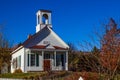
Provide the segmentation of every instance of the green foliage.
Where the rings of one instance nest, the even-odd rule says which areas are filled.
[[[38,72],[34,73],[35,72],[31,73],[15,73],[11,74],[13,73],[0,74],[0,77],[3,78],[13,78],[24,79],[28,79],[34,77],[34,78],[40,76],[38,77],[42,77],[46,75],[48,73],[44,72]]]
[[[43,80],[49,80],[47,79],[54,80],[62,80],[65,76],[69,75],[69,72],[65,71],[54,71],[56,72],[51,72],[51,74],[47,75],[42,77]]]
[[[48,75],[48,73],[44,72],[29,73],[15,73],[13,74],[9,73],[5,74],[1,74],[0,77],[4,78],[8,78],[23,79],[27,79],[42,80],[77,80],[81,77],[80,76],[83,78],[85,79],[83,80],[106,80],[107,76],[108,75],[104,74],[99,75],[98,73],[90,72],[84,72],[86,71],[82,72],[71,72],[61,71],[59,72],[52,72],[52,74]],[[120,75],[118,75],[112,80],[119,80],[120,79]]]

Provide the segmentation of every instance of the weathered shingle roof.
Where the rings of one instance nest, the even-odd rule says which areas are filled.
[[[49,44],[40,44],[44,42],[42,41],[47,38],[49,35],[50,41],[51,39],[51,44],[49,45],[53,46],[49,48],[64,50],[66,50],[70,47],[65,43],[63,43],[65,42],[61,40],[63,39],[61,39],[57,36],[58,35],[54,33],[50,27],[47,26],[45,27],[41,30],[33,35],[31,35],[28,39],[24,41],[21,45],[22,46],[26,48],[42,49],[47,49],[47,45]],[[18,45],[18,47],[16,49],[20,47]]]
[[[36,44],[41,41],[46,37],[48,37],[46,36],[50,34],[49,30],[48,32],[48,27],[47,26],[43,28],[43,29],[31,36],[31,38],[28,38],[28,39],[24,41],[22,45],[25,47],[32,47],[28,45],[31,41],[33,43],[35,41],[34,45],[36,42]],[[38,37],[39,36],[41,37]]]

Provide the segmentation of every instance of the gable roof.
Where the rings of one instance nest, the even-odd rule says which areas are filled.
[[[28,38],[28,39],[23,42],[21,46],[26,47],[24,48],[37,49],[57,49],[62,50],[66,50],[70,47],[55,33],[51,28],[48,27],[50,26],[47,26],[45,27],[41,30]],[[48,44],[47,44],[43,42],[48,41]]]
[[[42,41],[45,37],[47,37],[50,33],[47,26],[45,27],[41,30],[33,35],[31,37],[24,41],[22,45],[25,47],[28,47],[26,48],[33,46],[38,43]],[[40,36],[40,37],[39,38],[39,36]]]

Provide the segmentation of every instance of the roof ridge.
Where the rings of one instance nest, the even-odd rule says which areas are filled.
[[[36,33],[31,36],[31,38],[27,38],[23,43],[22,45],[24,46],[26,44],[32,39],[38,36],[38,34],[40,34],[44,29],[48,28],[47,25],[45,27]]]

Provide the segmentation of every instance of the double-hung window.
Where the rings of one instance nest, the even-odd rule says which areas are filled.
[[[27,57],[27,62],[28,64],[26,65],[31,66],[39,66],[39,55],[36,51],[36,54],[34,51],[34,54],[28,54]]]

